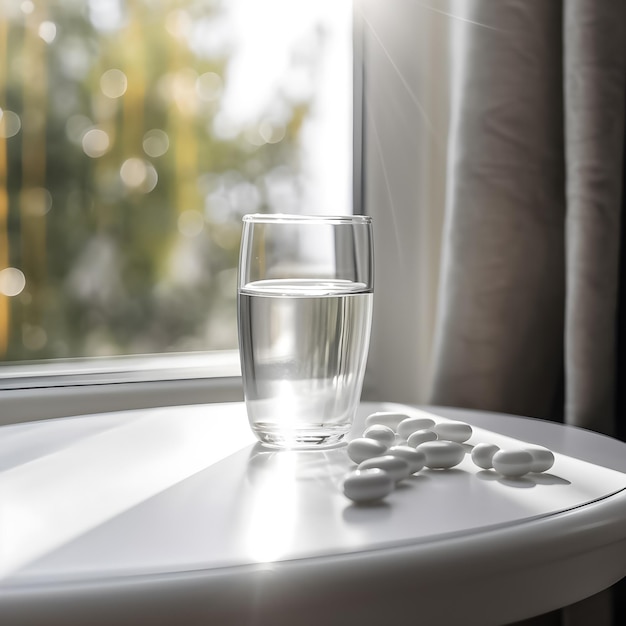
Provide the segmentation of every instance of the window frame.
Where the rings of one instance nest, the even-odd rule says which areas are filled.
[[[234,350],[218,352],[203,352],[182,354],[143,355],[128,357],[78,359],[7,366],[0,381],[0,425],[19,422],[113,411],[216,402],[242,401],[243,397],[238,351]]]

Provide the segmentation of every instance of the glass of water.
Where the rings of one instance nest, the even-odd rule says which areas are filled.
[[[333,445],[342,440],[351,427],[360,397],[369,344],[373,299],[373,247],[371,218],[366,216],[258,215],[244,215],[238,279],[238,329],[244,393],[250,425],[257,438],[266,445],[281,448],[319,448]]]

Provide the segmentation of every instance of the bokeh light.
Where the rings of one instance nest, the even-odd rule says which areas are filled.
[[[53,201],[51,193],[48,189],[41,187],[35,187],[22,190],[21,195],[21,201],[23,209],[28,215],[39,216],[45,215],[51,210]]]
[[[279,123],[275,125],[269,121],[265,120],[259,125],[259,133],[265,142],[271,144],[280,142],[285,136],[285,126]]]
[[[149,193],[156,187],[158,180],[158,175],[151,163],[139,158],[133,157],[124,161],[120,169],[120,176],[125,186],[129,189],[138,191],[144,193]]]
[[[19,116],[12,111],[0,109],[0,137],[9,138],[17,135],[21,128],[21,121]]]
[[[169,137],[166,132],[160,129],[152,129],[145,133],[142,144],[145,153],[151,157],[159,157],[164,155],[169,149]]]
[[[26,283],[25,274],[20,270],[13,267],[7,267],[0,271],[0,294],[5,296],[12,297],[19,295],[24,290]]]
[[[50,21],[44,21],[39,25],[38,32],[39,37],[47,43],[50,44],[55,40],[57,33],[57,28],[55,23]]]
[[[100,129],[93,128],[84,133],[82,140],[82,148],[86,155],[92,158],[97,158],[102,156],[108,152],[111,144],[108,133]]]
[[[108,70],[103,73],[100,79],[100,87],[104,95],[112,99],[118,98],[124,95],[128,86],[127,76],[121,70],[113,68]]]
[[[124,22],[124,17],[121,0],[89,0],[88,4],[90,20],[95,28],[101,31],[108,32],[119,30],[122,26]]]

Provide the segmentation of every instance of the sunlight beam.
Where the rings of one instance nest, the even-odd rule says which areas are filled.
[[[202,406],[193,411],[186,407],[184,420],[170,410],[152,410],[142,413],[140,418],[132,417],[124,425],[83,439],[52,454],[44,455],[0,474],[0,581],[43,556],[191,476],[215,464],[252,443],[254,439],[245,421],[235,419],[234,413],[242,408],[225,405],[220,410],[220,420],[210,419]]]
[[[372,25],[362,12],[361,14],[363,21],[367,26],[394,70],[419,112],[432,138],[437,142],[435,130],[426,112],[415,93],[413,91],[397,65]]]
[[[418,3],[421,7],[431,11],[467,24],[483,28],[497,32],[504,32],[504,30],[481,23],[443,10],[432,7],[423,3]]]

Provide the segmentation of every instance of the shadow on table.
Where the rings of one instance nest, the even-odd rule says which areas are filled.
[[[538,474],[530,474],[520,477],[505,477],[491,470],[483,470],[476,473],[476,477],[485,481],[494,481],[507,486],[518,488],[532,488],[541,485],[570,485],[571,482],[555,475],[546,473]]]

